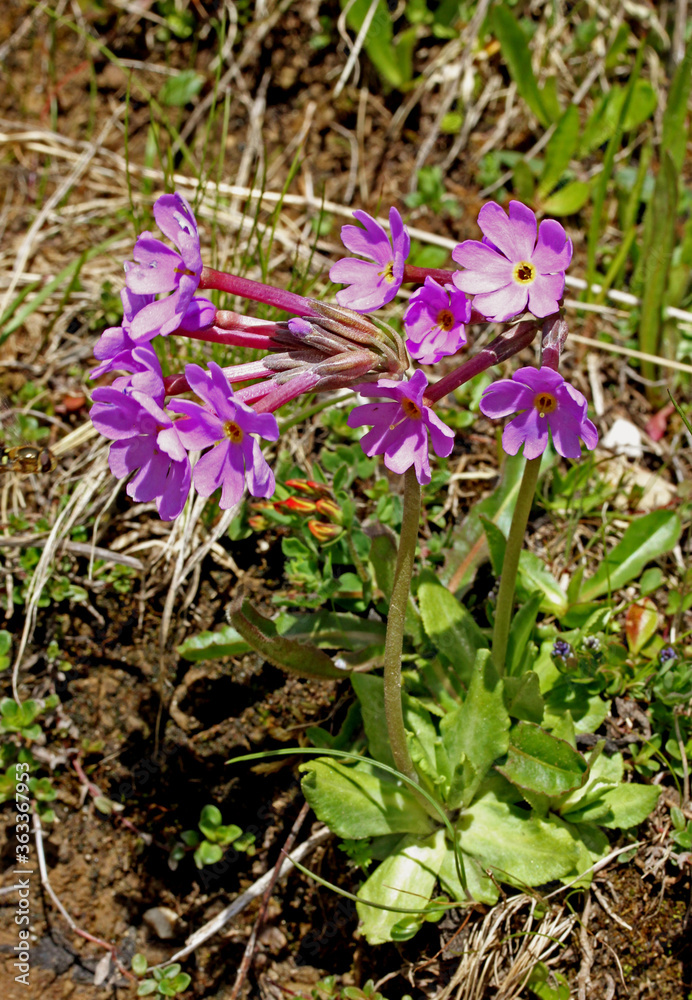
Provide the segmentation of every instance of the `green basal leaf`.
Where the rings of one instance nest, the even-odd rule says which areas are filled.
[[[554,132],[546,147],[543,170],[540,179],[537,192],[539,200],[544,199],[554,188],[560,180],[575,152],[579,134],[579,113],[576,105],[570,104],[558,123]]]
[[[305,775],[301,783],[303,793],[320,820],[328,825],[333,832],[345,839],[357,839],[394,833],[410,833],[426,835],[432,831],[432,820],[409,789],[379,775],[371,764],[364,760],[353,765],[345,765],[326,756],[300,765],[300,769]]]
[[[375,645],[384,645],[386,630],[385,622],[369,620],[347,612],[318,611],[313,614],[296,615],[280,614],[276,622],[277,632],[284,637],[298,640],[309,639],[320,648],[356,651]]]
[[[461,758],[457,764],[446,792],[446,800],[449,809],[457,809],[465,803],[469,802],[480,783],[476,770],[463,752]]]
[[[188,661],[195,662],[207,659],[216,659],[228,656],[236,656],[243,655],[250,651],[251,647],[233,627],[229,625],[215,631],[204,631],[186,640],[178,648],[178,653]]]
[[[376,583],[387,601],[391,600],[397,556],[397,545],[391,534],[383,530],[381,534],[374,535],[371,542],[370,560],[374,573]]]
[[[588,602],[608,592],[617,590],[639,576],[645,565],[672,550],[679,540],[682,528],[679,517],[675,512],[667,510],[656,510],[639,518],[630,524],[620,542],[606,556],[593,576],[583,582],[580,594],[580,602]]]
[[[477,653],[476,663],[466,699],[456,712],[448,714],[441,722],[440,729],[451,766],[456,767],[462,760],[462,753],[472,763],[475,774],[474,784],[464,790],[464,801],[468,803],[495,760],[507,752],[509,744],[509,719],[503,698],[503,686],[490,657],[489,650],[482,650]]]
[[[331,658],[315,645],[279,635],[276,624],[259,613],[247,599],[240,599],[231,605],[229,616],[232,624],[246,641],[259,653],[276,666],[305,677],[318,678],[340,678],[349,672],[337,668]]]
[[[510,628],[505,665],[506,673],[511,676],[520,673],[520,669],[523,662],[529,641],[534,629],[538,612],[541,604],[542,596],[541,592],[534,592],[514,616]]]
[[[528,988],[541,1000],[569,1000],[570,994],[569,982],[564,975],[548,968],[543,962],[539,962],[534,967],[527,983]]]
[[[531,55],[526,36],[509,8],[502,3],[491,11],[491,25],[501,45],[503,58],[520,94],[541,125],[545,128],[550,124],[550,116],[545,106],[531,63]]]
[[[682,168],[685,156],[687,137],[686,117],[690,92],[692,85],[692,41],[688,41],[684,57],[677,67],[671,83],[663,117],[661,143],[661,150],[669,153],[678,173]]]
[[[158,93],[158,100],[163,106],[182,107],[192,101],[197,95],[203,86],[204,78],[191,69],[185,69],[172,76],[167,78]]]
[[[578,809],[571,811],[568,818],[573,822],[588,823],[595,823],[602,827],[628,829],[641,823],[654,810],[662,789],[657,786],[628,783],[604,790],[589,803]]]
[[[569,183],[546,198],[542,205],[543,212],[548,216],[563,216],[575,214],[585,205],[590,196],[591,186],[588,182],[574,181]]]
[[[479,517],[484,527],[485,535],[494,576],[499,578],[503,566],[507,540],[503,532],[492,520],[481,514]]]
[[[439,880],[442,887],[455,900],[464,900],[468,897],[476,902],[492,905],[497,902],[499,895],[499,889],[497,885],[485,872],[482,866],[476,858],[462,852],[464,874],[467,885],[468,894],[459,881],[456,869],[454,851],[447,839],[447,849],[439,873]],[[461,838],[457,836],[457,850],[461,851]]]
[[[384,686],[382,677],[372,674],[352,674],[351,682],[360,704],[364,727],[369,753],[373,758],[391,767],[395,767],[387,732],[384,705]]]
[[[544,712],[544,701],[540,691],[540,683],[539,678],[535,671],[528,671],[517,677],[504,677],[503,682],[503,697],[505,707],[510,717],[538,724],[542,723]]]
[[[463,683],[468,684],[471,677],[478,650],[487,648],[487,640],[467,610],[446,587],[442,585],[431,571],[423,571],[418,590],[418,599],[425,631],[431,641],[448,660]]]
[[[499,484],[490,496],[474,505],[465,519],[453,530],[451,544],[440,578],[443,583],[455,594],[472,584],[478,566],[489,557],[484,525],[480,515],[486,515],[506,536],[509,530],[523,472],[524,461],[521,456],[505,456]]]
[[[412,31],[415,40],[415,27],[403,33],[404,37],[400,37],[401,50],[400,52],[393,36],[392,19],[384,0],[380,0],[368,29],[364,46],[368,56],[383,80],[393,88],[399,88],[410,80],[412,70],[411,59]],[[346,20],[349,27],[358,34],[370,9],[370,0],[356,0],[353,4],[347,5],[345,0],[341,0],[341,5],[346,11]]]
[[[642,246],[642,262],[640,271],[643,285],[639,332],[639,349],[645,353],[658,354],[661,329],[663,321],[662,308],[670,271],[676,236],[678,184],[678,172],[669,153],[664,153],[656,180],[653,197],[646,213],[651,213],[652,223],[650,228],[645,227],[646,246]],[[653,362],[641,360],[642,376],[653,381],[657,376],[657,368]]]
[[[560,681],[544,694],[545,710],[543,725],[551,731],[556,731],[560,725],[555,721],[569,713],[572,720],[575,733],[594,733],[604,721],[610,710],[610,700],[602,698],[600,694],[589,691],[585,685],[575,684],[561,676]]]
[[[521,159],[516,162],[513,172],[513,187],[515,196],[520,200],[527,202],[533,202],[534,198],[535,180],[530,166],[525,160]]]
[[[520,553],[519,570],[519,576],[522,586],[529,592],[540,591],[541,597],[539,610],[547,614],[552,614],[559,618],[566,612],[568,604],[567,596],[558,582],[548,570],[542,560],[532,552],[525,549]]]
[[[414,907],[418,905],[422,908],[432,896],[439,872],[447,852],[444,830],[438,829],[435,833],[423,840],[413,837],[406,837],[399,850],[384,861],[359,889],[359,899],[389,906]],[[371,944],[380,944],[392,940],[392,929],[403,919],[400,913],[377,909],[359,902],[357,908],[366,940]]]
[[[617,753],[611,756],[601,753],[593,762],[590,768],[588,778],[583,786],[574,790],[560,803],[558,810],[565,819],[574,822],[572,813],[597,799],[603,791],[617,787],[621,783],[624,773],[624,762],[621,754]]]
[[[586,124],[580,144],[579,153],[581,157],[588,155],[598,147],[606,143],[619,131],[623,133],[635,130],[653,114],[658,102],[656,92],[647,80],[637,79],[634,83],[630,100],[625,108],[627,87],[615,85],[600,100]]]
[[[496,766],[498,771],[520,789],[551,797],[558,797],[582,785],[587,769],[587,763],[583,756],[568,744],[535,725],[525,722],[520,722],[510,730],[510,743],[506,762]]]
[[[498,800],[491,792],[477,799],[461,817],[458,827],[464,851],[477,859],[483,869],[492,869],[496,877],[509,884],[535,886],[566,875],[575,868],[579,858],[579,849],[566,827],[555,817],[538,818],[526,809]]]

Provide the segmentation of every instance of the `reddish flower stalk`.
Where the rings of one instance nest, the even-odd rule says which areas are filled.
[[[444,285],[452,283],[453,275],[457,272],[453,270],[419,267],[406,264],[404,268],[404,272],[403,283],[411,282],[423,285],[426,277],[431,277],[440,284]]]
[[[568,335],[568,324],[559,313],[545,319],[542,330],[542,346],[541,365],[557,372],[561,353]]]
[[[501,363],[528,346],[534,339],[537,329],[537,321],[532,320],[523,322],[501,334],[486,347],[428,389],[424,398],[424,403],[430,406],[472,378],[491,367]]]
[[[231,346],[243,347],[264,350],[273,350],[277,349],[272,337],[265,334],[251,332],[249,328],[245,330],[237,330],[223,329],[214,326],[194,331],[188,331],[181,328],[177,331],[178,335],[192,339]],[[267,324],[265,328],[272,329],[271,325]]]
[[[199,289],[216,289],[248,299],[270,305],[296,316],[314,316],[315,313],[310,300],[303,296],[248,279],[204,267],[202,271],[199,283]]]

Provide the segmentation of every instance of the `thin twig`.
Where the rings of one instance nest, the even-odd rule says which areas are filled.
[[[267,872],[230,904],[201,928],[188,937],[185,946],[159,967],[166,966],[180,961],[189,955],[218,932],[253,900],[262,894],[274,876],[273,870]],[[324,826],[304,842],[289,855],[283,859],[277,879],[285,878],[293,868],[293,860],[300,862],[331,836],[331,831]]]
[[[283,861],[290,851],[310,809],[309,803],[305,801],[291,829],[284,846],[276,862],[269,882],[265,890],[257,917],[254,924],[243,955],[230,996],[230,1000],[236,1000],[239,994],[250,968],[259,932],[264,922],[273,890],[276,884]]]
[[[33,814],[33,826],[41,883],[53,903],[66,921],[73,932],[84,939],[100,946],[110,953],[112,961],[120,973],[136,983],[137,978],[132,972],[124,967],[118,958],[116,946],[95,936],[78,926],[53,889],[48,875],[43,844],[43,833],[41,821],[38,812],[35,808]]]

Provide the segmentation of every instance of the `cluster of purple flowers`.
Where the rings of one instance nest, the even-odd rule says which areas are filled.
[[[134,252],[136,264],[125,264],[126,285],[121,294],[124,314],[122,326],[105,330],[93,353],[102,363],[90,373],[93,379],[115,369],[131,373],[93,391],[92,422],[99,432],[112,441],[108,464],[118,479],[134,474],[127,486],[127,495],[139,502],[155,501],[161,518],[171,521],[181,513],[193,484],[199,495],[208,496],[221,487],[220,508],[227,509],[240,500],[246,484],[252,496],[271,497],[275,488],[274,477],[253,434],[276,441],[279,427],[272,414],[259,414],[234,396],[233,389],[219,366],[211,362],[209,375],[196,365],[186,365],[186,381],[203,403],[173,399],[164,410],[166,390],[158,358],[150,342],[156,335],[167,335],[178,329],[198,330],[211,325],[217,310],[211,301],[195,295],[202,270],[199,236],[191,208],[182,196],[177,194],[160,197],[153,209],[158,226],[177,246],[179,254],[146,231],[138,240]],[[193,472],[188,451],[197,451],[210,448],[196,463]],[[183,419],[174,419],[170,413],[183,414]]]
[[[451,255],[463,270],[406,276],[411,240],[396,208],[389,211],[391,238],[380,224],[364,212],[353,212],[361,226],[347,225],[342,228],[342,241],[356,257],[341,259],[330,270],[331,279],[347,286],[336,293],[338,308],[203,268],[197,224],[190,205],[179,193],[160,197],[153,208],[156,223],[175,249],[146,231],[137,240],[131,261],[126,262],[122,325],[105,330],[93,351],[99,363],[91,378],[120,373],[111,384],[94,389],[91,416],[97,430],[112,441],[108,462],[116,477],[130,477],[127,494],[139,502],[155,501],[161,518],[174,519],[182,510],[192,488],[204,498],[221,489],[220,507],[227,510],[240,500],[246,487],[253,496],[265,498],[274,493],[274,479],[258,440],[276,441],[280,432],[272,412],[301,393],[347,385],[374,401],[356,407],[349,416],[350,427],[371,427],[360,440],[367,455],[381,454],[388,469],[401,474],[412,466],[420,483],[430,483],[429,447],[440,457],[451,454],[455,435],[434,412],[430,403],[441,396],[420,369],[401,380],[410,358],[429,366],[464,349],[472,317],[504,322],[527,310],[540,319],[557,314],[573,247],[560,223],[545,219],[538,227],[535,214],[519,202],[511,201],[508,215],[495,203],[486,204],[478,215],[483,241],[466,240]],[[523,446],[526,459],[543,454],[551,432],[556,450],[565,457],[579,458],[582,442],[592,450],[598,439],[583,396],[557,373],[557,356],[538,369],[524,368],[488,387],[479,407],[490,418],[514,417],[504,429],[503,449],[513,455]],[[261,348],[271,352],[258,361],[229,367],[187,365],[184,374],[165,378],[151,340],[176,332],[196,339]],[[296,316],[285,323],[263,323],[220,309],[198,293],[200,287],[230,291],[292,311]],[[394,331],[384,332],[366,316],[392,300],[406,279],[423,283],[411,296],[403,320],[407,347]],[[490,353],[479,370],[501,360]],[[176,397],[191,390],[200,402]]]

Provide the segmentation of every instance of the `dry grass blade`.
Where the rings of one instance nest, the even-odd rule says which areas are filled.
[[[556,951],[571,933],[576,917],[561,904],[538,920],[535,915],[537,899],[521,894],[499,903],[488,912],[483,921],[472,929],[467,939],[463,956],[450,982],[434,996],[434,1000],[484,1000],[492,989],[495,1000],[515,1000],[521,995],[530,974],[537,962],[545,961]]]
[[[106,462],[105,449],[101,449],[101,462],[93,462],[88,472],[79,482],[70,496],[64,508],[58,515],[45,542],[45,546],[35,569],[25,596],[25,616],[23,628],[12,672],[12,689],[15,700],[19,702],[19,678],[21,665],[24,653],[33,633],[37,616],[40,596],[53,571],[57,554],[64,540],[68,538],[73,525],[80,523],[87,510],[110,479],[110,471]]]

